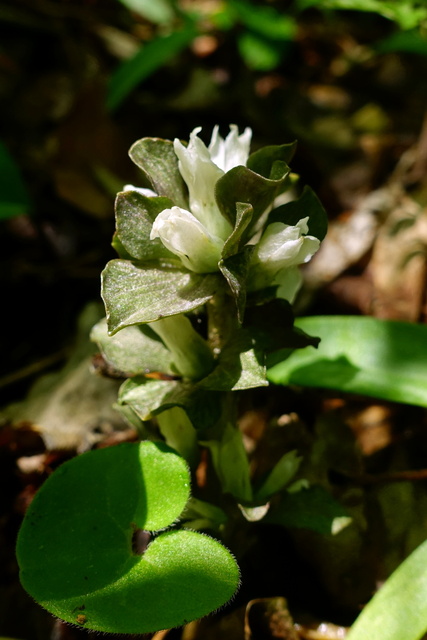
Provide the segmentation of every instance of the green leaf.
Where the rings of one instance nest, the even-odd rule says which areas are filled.
[[[137,13],[153,23],[158,24],[166,24],[172,22],[175,16],[175,13],[171,4],[168,0],[157,0],[154,2],[151,0],[120,0],[120,2],[130,10]]]
[[[172,141],[156,138],[143,138],[132,145],[129,154],[133,162],[141,169],[152,188],[159,196],[164,196],[168,198],[176,205],[189,210],[188,193],[187,187],[179,171],[178,164],[178,158],[175,153]]]
[[[184,409],[197,430],[212,427],[219,418],[221,409],[218,394],[208,391],[202,386],[177,381],[153,380],[141,378],[133,378],[122,385],[119,395],[119,403],[129,405],[142,420],[148,420],[151,416],[176,406]]]
[[[129,261],[117,259],[109,262],[103,272],[102,277],[102,296],[106,307],[109,332],[112,334],[127,326],[155,321],[164,317],[187,312],[199,307],[210,299],[220,287],[219,275],[213,274],[197,274],[167,266],[157,267],[151,267],[135,264]]]
[[[296,319],[296,326],[311,335],[319,336],[321,341],[317,351],[310,347],[294,351],[284,360],[278,363],[281,353],[275,354],[269,359],[268,379],[277,384],[290,384],[313,387],[335,389],[413,405],[427,406],[427,326],[418,324],[355,316],[319,316]]]
[[[419,6],[419,3],[408,0],[305,0],[298,0],[298,7],[302,9],[315,6],[322,10],[329,9],[361,11],[373,12],[398,23],[402,29],[411,29],[420,25],[423,21],[427,19],[427,8]]]
[[[243,444],[242,435],[236,427],[230,424],[227,424],[220,440],[215,440],[201,441],[200,444],[209,448],[212,458],[213,465],[220,481],[224,493],[229,493],[242,503],[249,503],[252,499],[252,489],[250,479],[250,473],[248,457]]]
[[[217,203],[224,216],[230,221],[234,228],[237,214],[236,203],[247,203],[253,206],[253,215],[251,224],[252,228],[262,214],[280,192],[285,188],[287,177],[291,169],[283,162],[277,161],[280,165],[280,175],[276,174],[273,163],[272,170],[274,174],[272,179],[263,176],[246,167],[240,166],[235,167],[222,176],[217,182],[215,188]]]
[[[427,631],[427,610],[426,606],[427,596],[427,541],[425,541],[406,558],[402,564],[398,567],[364,608],[347,635],[347,640],[366,640],[371,638],[375,640],[419,640]]]
[[[4,219],[23,214],[28,212],[30,208],[30,198],[19,168],[4,144],[0,142],[0,219]]]
[[[173,260],[175,256],[167,250],[159,238],[149,239],[153,223],[158,214],[165,209],[173,206],[173,202],[167,198],[163,197],[152,198],[143,195],[136,191],[127,191],[117,194],[115,207],[116,213],[116,226],[118,239],[126,251],[133,259],[147,261],[163,258]]]
[[[281,525],[287,528],[295,528],[312,530],[325,535],[333,533],[334,521],[338,518],[348,517],[347,511],[322,486],[316,485],[311,487],[302,489],[296,492],[286,492],[281,495],[279,505],[270,511],[263,521]]]
[[[410,31],[398,31],[393,33],[385,39],[380,41],[375,47],[375,52],[382,54],[393,52],[401,52],[427,56],[427,37],[418,31],[408,30]]]
[[[303,191],[302,195],[298,199],[285,204],[278,207],[272,211],[268,219],[268,224],[275,222],[281,222],[290,225],[296,225],[302,218],[309,217],[308,224],[308,234],[314,236],[320,240],[323,240],[327,233],[328,219],[326,212],[317,196],[310,187],[306,186]]]
[[[246,280],[249,269],[254,246],[246,246],[242,252],[231,256],[226,259],[219,262],[219,266],[220,270],[226,279],[236,302],[238,319],[242,324],[246,302]]]
[[[239,52],[244,61],[249,69],[256,71],[269,71],[275,69],[279,64],[281,60],[283,51],[283,42],[275,42],[265,38],[257,34],[248,31],[241,34],[238,38],[238,44]]]
[[[286,40],[293,40],[296,32],[296,27],[295,20],[282,12],[277,11],[274,7],[258,5],[242,0],[229,0],[231,7],[235,10],[240,22],[250,29],[265,36],[267,39]]]
[[[252,220],[253,212],[253,207],[249,204],[236,202],[236,217],[235,226],[231,234],[224,244],[221,256],[223,260],[239,252],[240,249],[248,239],[246,232]]]
[[[118,372],[122,372],[128,376],[133,375],[142,375],[152,371],[170,374],[174,373],[172,365],[172,357],[170,352],[149,326],[143,325],[125,327],[111,337],[108,333],[107,320],[103,319],[94,326],[91,332],[91,340],[97,344],[107,362],[111,364]]]
[[[168,397],[179,383],[175,380],[156,380],[138,377],[125,381],[120,389],[118,400],[119,405],[126,405],[131,407],[141,420],[146,421],[150,419],[155,411],[162,407],[167,408],[175,405],[166,401]]]
[[[163,443],[143,442],[122,445],[88,452],[61,465],[39,490],[29,508],[18,536],[17,553],[22,584],[32,597],[55,616],[88,629],[118,633],[140,634],[182,625],[216,609],[231,598],[239,583],[239,570],[233,558],[221,544],[207,536],[184,530],[161,531],[140,556],[132,551],[133,536],[137,530],[158,531],[173,523],[182,511],[189,497],[190,475],[184,460]]]
[[[266,378],[266,369],[264,363],[264,354],[262,350],[257,349],[255,340],[251,336],[249,331],[241,329],[236,332],[224,346],[218,358],[218,365],[210,375],[199,382],[200,386],[207,389],[222,391],[239,390],[262,386],[268,386],[268,382]]]
[[[116,110],[134,89],[144,80],[168,62],[173,59],[184,49],[189,45],[197,34],[196,28],[189,18],[183,28],[172,32],[168,35],[156,38],[145,45],[137,52],[135,56],[121,64],[111,77],[108,87],[106,102],[107,109],[111,111]]]
[[[311,336],[306,333],[296,326],[294,326],[294,317],[292,306],[288,301],[281,299],[276,299],[261,305],[249,308],[246,313],[245,327],[249,332],[256,345],[258,350],[268,354],[278,349],[286,349],[290,352],[296,349],[300,349],[310,345],[316,347],[319,343],[319,338]]]
[[[288,484],[297,472],[303,457],[298,456],[296,449],[283,455],[274,467],[262,484],[257,490],[254,497],[255,501],[260,504],[264,504],[271,496],[280,491]]]
[[[273,145],[265,146],[254,152],[249,157],[247,163],[247,167],[253,171],[265,177],[271,177],[272,168],[275,162],[280,161],[289,164],[295,154],[297,143],[295,142],[281,145]]]

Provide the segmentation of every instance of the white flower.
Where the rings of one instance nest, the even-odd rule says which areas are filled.
[[[232,225],[221,213],[215,199],[215,185],[225,172],[238,165],[246,163],[248,156],[251,137],[251,131],[248,127],[239,137],[237,125],[230,125],[230,132],[225,140],[219,135],[217,125],[214,129],[209,147],[198,137],[201,127],[193,129],[188,146],[184,146],[178,139],[174,139],[174,149],[178,159],[179,170],[188,187],[189,195],[189,211],[175,206],[160,213],[155,220],[151,234],[151,239],[158,237],[169,250],[179,256],[186,267],[199,273],[216,271],[224,243],[232,232]]]
[[[308,229],[308,216],[298,222],[295,226],[277,222],[268,225],[254,251],[249,279],[249,289],[255,290],[278,284],[277,296],[293,302],[296,294],[302,282],[302,278],[297,266],[310,260],[319,248],[320,241],[313,236],[307,235]]]
[[[151,239],[159,237],[165,247],[180,258],[185,267],[199,273],[206,273],[218,270],[218,263],[220,259],[224,241],[217,236],[211,235],[204,226],[189,212],[184,209],[175,206],[161,212],[154,221],[150,236]]]

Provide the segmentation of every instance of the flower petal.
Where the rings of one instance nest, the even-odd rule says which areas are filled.
[[[238,127],[233,124],[230,127],[230,131],[225,140],[219,134],[219,129],[218,124],[214,127],[211,140],[208,148],[212,161],[221,169],[226,172],[235,167],[241,165],[245,166],[249,155],[250,146],[252,134],[252,131],[248,126],[241,135],[238,135]]]
[[[222,249],[224,244],[222,239],[209,233],[207,229],[188,211],[179,207],[175,206],[161,212],[154,221],[150,237],[152,239],[159,237],[166,248],[178,256],[187,268],[198,273],[207,273],[217,271]]]

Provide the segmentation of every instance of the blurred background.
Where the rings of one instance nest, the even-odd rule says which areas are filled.
[[[352,313],[424,323],[427,228],[424,208],[427,201],[427,10],[423,3],[406,0],[82,0],[4,0],[0,2],[0,274],[1,313],[0,406],[13,407],[22,427],[18,436],[4,417],[0,431],[1,539],[0,564],[7,569],[0,579],[0,635],[30,639],[86,636],[85,631],[51,630],[39,609],[30,614],[30,604],[20,590],[13,552],[14,536],[28,497],[14,465],[19,456],[43,452],[46,441],[30,428],[41,407],[23,410],[22,404],[41,376],[59,371],[76,351],[76,339],[85,355],[87,332],[100,315],[100,274],[107,261],[115,256],[110,244],[114,229],[114,197],[127,184],[141,185],[140,173],[127,156],[132,142],[145,136],[187,139],[193,127],[202,126],[201,138],[208,142],[215,123],[226,136],[230,122],[253,130],[253,148],[299,140],[292,170],[316,191],[330,217],[330,232],[320,252],[305,271],[305,287],[296,305],[297,313]],[[89,442],[78,426],[68,445],[82,451]],[[364,445],[375,450],[385,445],[377,440]],[[26,484],[29,496],[38,482]],[[62,445],[53,437],[52,450]]]

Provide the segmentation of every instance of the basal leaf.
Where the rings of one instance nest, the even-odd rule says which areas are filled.
[[[427,596],[427,541],[425,541],[406,558],[402,564],[398,567],[364,608],[346,637],[350,640],[420,640],[427,631],[427,610],[426,606]]]
[[[41,486],[28,510],[18,537],[17,554],[22,585],[40,604],[57,617],[84,628],[115,633],[139,634],[182,625],[188,621],[203,616],[225,603],[233,594],[239,584],[239,570],[233,558],[221,544],[205,535],[183,530],[160,531],[165,527],[172,524],[181,513],[189,497],[190,475],[185,461],[165,444],[148,442],[125,444],[88,452],[66,462]],[[132,551],[137,530],[160,532],[145,550]]]
[[[144,138],[134,143],[130,149],[129,154],[134,163],[142,170],[155,192],[160,196],[164,196],[168,198],[176,205],[188,210],[189,206],[187,188],[178,168],[178,159],[175,153],[172,141],[156,138]]]
[[[113,334],[124,327],[143,323],[152,322],[160,318],[190,311],[200,306],[209,300],[221,286],[219,276],[215,274],[197,274],[167,266],[149,266],[136,264],[126,260],[117,259],[109,262],[102,274],[102,294],[106,309],[109,332]]]
[[[382,320],[370,317],[348,316],[320,316],[296,319],[296,326],[311,335],[321,337],[318,349],[308,348],[295,350],[282,361],[280,352],[269,358],[268,379],[277,384],[291,384],[340,390],[414,405],[427,406],[427,327],[420,324]]]

